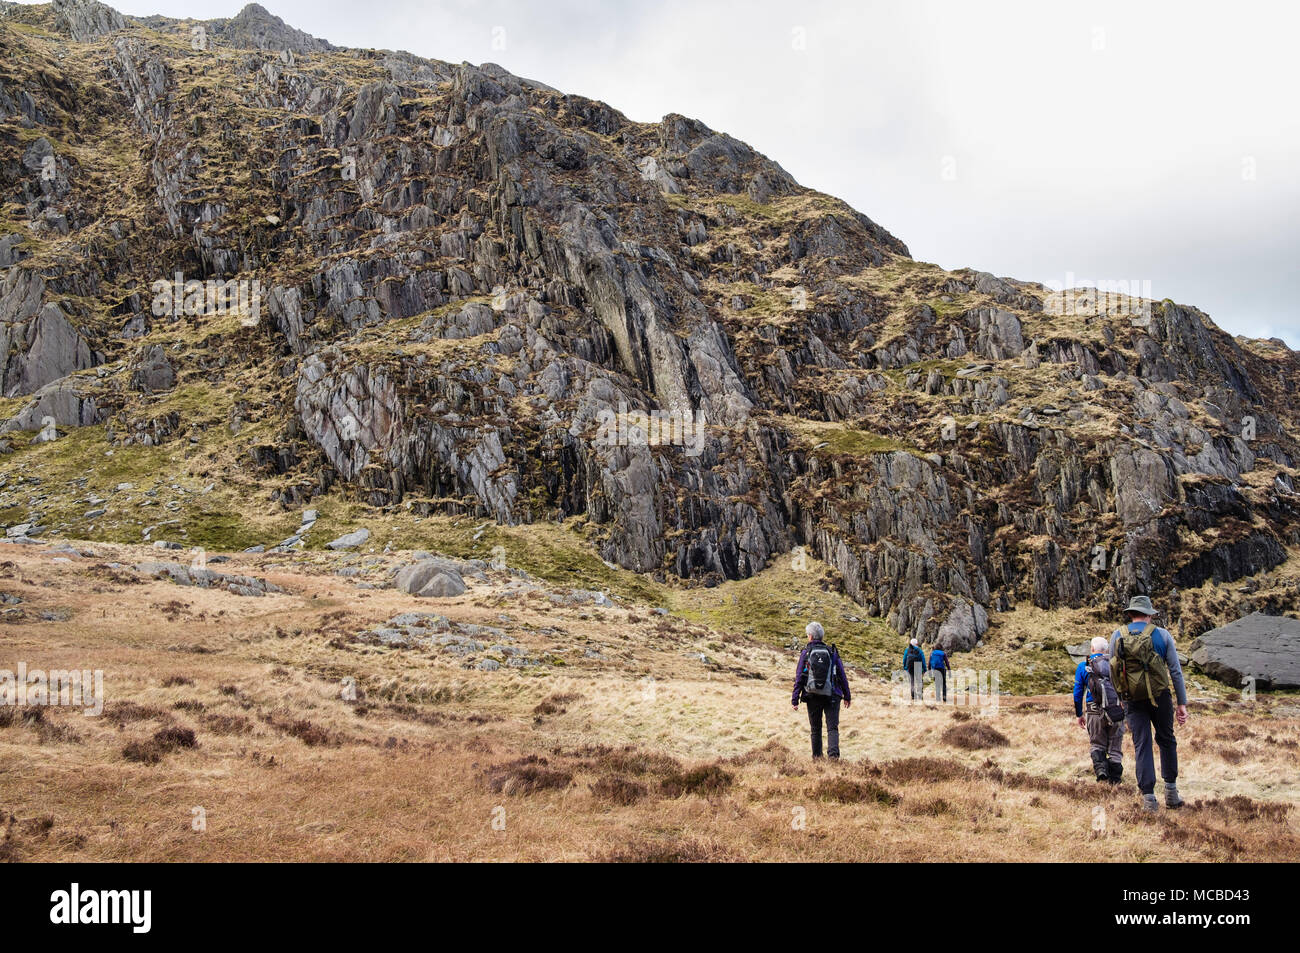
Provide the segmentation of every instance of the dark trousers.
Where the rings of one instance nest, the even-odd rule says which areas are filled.
[[[825,718],[827,734],[827,752],[831,758],[839,758],[839,715],[841,698],[806,694],[804,700],[810,721],[812,752],[814,758],[821,757],[823,752],[822,741],[822,719]]]
[[[1126,723],[1133,742],[1135,758],[1135,768],[1139,790],[1144,794],[1153,794],[1155,785],[1154,759],[1152,749],[1152,735],[1160,752],[1161,774],[1165,782],[1172,783],[1176,781],[1178,774],[1176,739],[1174,729],[1174,706],[1171,693],[1166,692],[1159,695],[1156,703],[1133,701],[1126,703]]]
[[[933,669],[936,701],[941,702],[946,702],[947,698],[946,683],[946,670],[942,669]]]

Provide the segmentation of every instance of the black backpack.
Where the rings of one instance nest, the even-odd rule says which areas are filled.
[[[1125,712],[1111,679],[1109,662],[1103,655],[1087,659],[1086,663],[1088,674],[1088,687],[1094,702],[1098,707],[1108,725],[1112,726],[1124,722]]]
[[[834,646],[829,647],[820,642],[814,644],[809,648],[805,662],[805,678],[804,693],[830,697],[834,695]]]

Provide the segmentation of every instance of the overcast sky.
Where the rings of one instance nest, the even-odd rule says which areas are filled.
[[[607,0],[267,0],[262,4],[291,25],[342,46],[402,49],[447,61],[495,62],[520,75],[609,103],[635,120],[654,121],[671,111],[685,114],[747,142],[785,167],[800,183],[843,198],[905,241],[916,259],[1045,282],[1149,281],[1152,296],[1199,306],[1231,333],[1283,338],[1300,349],[1300,291],[1293,282],[1300,256],[1300,66],[1295,51],[1300,5],[1276,3],[1087,3],[780,0]],[[234,15],[243,4],[208,0],[123,0],[112,5],[126,13],[205,18]]]

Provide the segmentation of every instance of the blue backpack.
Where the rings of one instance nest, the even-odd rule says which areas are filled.
[[[931,653],[929,664],[931,669],[943,671],[947,670],[947,663],[946,652],[941,649],[934,649]]]

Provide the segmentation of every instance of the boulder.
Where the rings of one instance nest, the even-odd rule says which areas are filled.
[[[1282,616],[1271,616],[1256,612],[1236,621],[1205,633],[1193,641],[1190,647],[1190,661],[1208,676],[1240,689],[1247,678],[1255,678],[1255,688],[1264,690],[1300,688],[1300,620]]]
[[[328,543],[327,546],[332,549],[339,550],[355,548],[366,542],[370,536],[370,530],[363,528],[344,535]]]
[[[1085,641],[1074,645],[1069,645],[1064,648],[1070,657],[1072,662],[1076,664],[1086,661],[1091,652],[1090,642]]]
[[[13,372],[7,375],[5,381],[6,396],[32,393],[51,383],[77,371],[94,366],[94,357],[81,333],[76,329],[58,304],[45,304],[16,340],[21,351]]]
[[[394,583],[397,588],[412,595],[420,597],[450,597],[460,595],[467,590],[460,574],[440,560],[431,559],[411,564],[399,570],[396,575]]]
[[[968,651],[975,647],[980,637],[988,628],[987,613],[983,606],[969,602],[965,599],[955,598],[947,617],[932,640],[932,645],[947,652]]]

